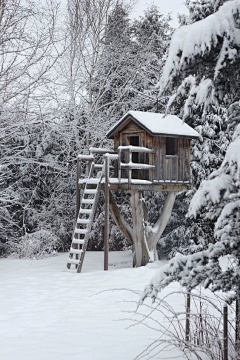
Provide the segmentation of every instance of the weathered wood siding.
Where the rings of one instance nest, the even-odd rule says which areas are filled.
[[[155,150],[155,154],[151,154],[139,153],[138,161],[141,163],[155,165],[155,171],[143,170],[135,170],[135,177],[141,179],[162,181],[185,182],[190,182],[190,139],[181,137],[175,137],[175,155],[166,155],[166,137],[162,136],[152,136],[139,126],[130,118],[126,125],[118,130],[114,137],[114,148],[117,152],[119,145],[126,146],[130,145],[130,136],[139,136],[139,146],[150,148]],[[128,162],[127,153],[122,153],[122,162]],[[128,176],[128,172],[126,169],[122,171],[122,177],[127,178]],[[117,163],[116,161],[114,173],[116,178],[118,173]]]
[[[140,127],[133,121],[130,118],[129,121],[114,137],[114,148],[116,152],[119,145],[126,146],[130,145],[130,136],[139,136],[139,146],[144,147],[151,147],[146,144],[152,144],[152,137],[149,135]],[[134,170],[134,178],[145,179],[149,179],[149,171],[143,170]],[[148,154],[138,153],[138,163],[149,163]],[[128,162],[127,153],[122,152],[122,162]],[[128,175],[128,170],[122,170],[122,177],[127,179]],[[114,173],[117,174],[118,169],[115,169]]]
[[[175,151],[176,155],[166,155],[166,137],[158,136],[154,136],[153,141],[153,147],[156,152],[154,161],[155,169],[153,179],[162,181],[172,181],[176,182],[190,181],[190,139],[184,138],[175,138]]]

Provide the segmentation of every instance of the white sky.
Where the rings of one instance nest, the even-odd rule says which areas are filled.
[[[145,9],[150,5],[154,4],[158,6],[161,13],[166,14],[171,13],[173,20],[171,24],[174,27],[178,27],[177,14],[178,13],[183,14],[183,13],[187,14],[189,12],[184,4],[185,0],[138,0],[138,1],[133,11],[132,16],[137,18],[138,17],[142,15],[143,15]]]

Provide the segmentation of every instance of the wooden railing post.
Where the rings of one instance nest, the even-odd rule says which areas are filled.
[[[187,295],[186,312],[186,334],[185,338],[187,342],[190,340],[190,298],[191,300],[190,292],[188,292]]]
[[[131,166],[130,164],[128,171],[128,188],[130,191],[131,187],[132,173],[132,171]],[[132,152],[133,151],[129,150],[129,158],[128,156],[129,160],[129,164],[133,163],[132,162]]]
[[[118,148],[118,174],[119,184],[121,184],[121,148]]]
[[[105,156],[105,218],[104,237],[104,270],[108,270],[108,262],[109,242],[109,156],[107,153]]]
[[[153,153],[149,153],[149,165],[153,165],[154,163],[154,155]],[[149,172],[149,181],[153,182],[154,174],[154,173],[153,169],[150,169]]]
[[[223,312],[223,331],[224,335],[223,342],[223,360],[228,360],[228,309],[227,305],[224,305]]]

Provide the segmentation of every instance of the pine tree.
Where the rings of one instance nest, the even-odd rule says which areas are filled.
[[[194,233],[190,239],[190,243],[185,255],[178,253],[158,274],[147,289],[144,296],[150,295],[154,297],[159,290],[174,280],[178,281],[189,290],[200,284],[213,290],[233,291],[233,296],[229,298],[230,302],[239,295],[239,262],[240,258],[239,237],[239,157],[240,87],[239,83],[240,71],[240,45],[238,40],[240,17],[240,0],[227,2],[212,15],[202,20],[179,29],[173,36],[161,83],[161,89],[175,86],[175,91],[169,105],[175,104],[175,108],[184,116],[186,121],[195,126],[202,136],[202,144],[193,146],[193,157],[198,152],[199,160],[205,146],[207,147],[206,155],[207,162],[198,162],[198,169],[194,169],[196,173],[195,186],[199,183],[198,176],[202,181],[206,175],[208,180],[203,181],[199,189],[193,197],[188,213],[189,217],[200,218],[200,222],[196,222],[194,229],[201,225],[201,228],[210,226],[210,232],[194,240]],[[230,255],[232,262],[226,270],[222,269],[219,259],[224,255]],[[216,146],[218,152],[213,152]]]
[[[167,88],[173,93],[168,105],[168,110],[185,119],[188,124],[196,129],[201,135],[200,140],[192,143],[192,189],[188,194],[177,198],[175,208],[179,216],[179,225],[174,231],[167,234],[166,242],[170,247],[174,247],[176,237],[181,239],[181,251],[184,251],[185,241],[193,242],[197,248],[198,244],[195,233],[201,233],[201,238],[210,239],[213,235],[213,225],[210,221],[208,226],[204,226],[199,219],[189,226],[184,215],[187,211],[193,193],[199,186],[202,181],[207,178],[212,171],[221,165],[228,145],[231,140],[234,129],[233,122],[229,122],[228,107],[238,99],[239,87],[238,75],[239,71],[238,49],[232,36],[235,20],[238,27],[237,22],[229,11],[226,15],[223,10],[214,13],[205,19],[192,24],[193,34],[187,33],[189,26],[184,26],[174,34],[164,74],[160,82],[162,90]],[[198,7],[192,6],[189,18],[196,15],[198,9],[202,17],[206,11],[208,1],[198,1]],[[211,9],[211,13],[220,6],[221,2],[215,2]],[[203,38],[200,32],[204,25],[206,34]],[[183,210],[183,203],[186,210],[179,212],[178,207]],[[228,3],[223,7],[228,11]],[[193,4],[189,1],[188,5]]]

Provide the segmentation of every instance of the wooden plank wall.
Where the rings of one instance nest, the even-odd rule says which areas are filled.
[[[153,147],[156,151],[154,163],[155,167],[154,176],[154,180],[162,180],[166,181],[169,180],[182,182],[185,181],[190,181],[190,139],[182,138],[176,138],[176,156],[171,156],[166,155],[166,137],[157,136],[153,138]]]
[[[174,156],[166,155],[166,137],[160,136],[155,136],[153,137],[137,125],[134,121],[130,120],[123,129],[114,136],[114,148],[116,152],[119,145],[125,146],[129,145],[129,136],[140,136],[140,141],[139,145],[143,147],[153,148],[156,152],[154,155],[141,153],[139,155],[139,163],[155,164],[155,169],[152,174],[145,170],[137,170],[139,173],[138,177],[141,179],[160,180],[169,180],[182,182],[186,181],[190,181],[190,139],[180,137],[175,139],[176,153]],[[128,178],[127,170],[122,170],[122,177]],[[128,162],[128,161],[123,152],[122,158],[122,162]],[[115,166],[114,176],[117,177],[117,163]]]

